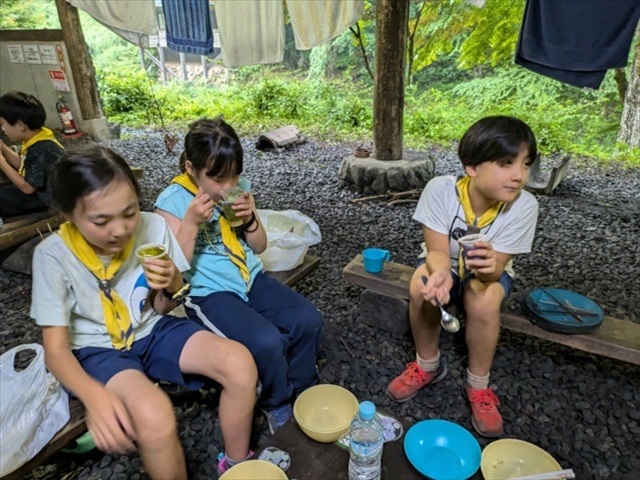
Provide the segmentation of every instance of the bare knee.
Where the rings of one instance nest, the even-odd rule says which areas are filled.
[[[500,309],[502,301],[504,297],[504,290],[498,282],[484,283],[474,279],[469,284],[465,290],[464,297],[464,301],[467,318],[472,321],[479,321],[488,325],[499,325],[500,319]]]
[[[134,424],[138,441],[143,448],[150,449],[161,448],[166,445],[168,441],[177,436],[177,430],[176,421],[171,402],[167,395],[160,389],[156,387],[157,392],[152,390],[149,394],[133,399],[134,405],[129,407]]]
[[[229,349],[228,356],[233,359],[226,363],[221,369],[221,378],[219,381],[225,389],[239,392],[244,391],[254,392],[256,387],[258,376],[257,369],[253,357],[247,348],[238,342],[231,342],[227,349]]]

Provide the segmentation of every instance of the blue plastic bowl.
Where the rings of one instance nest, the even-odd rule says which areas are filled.
[[[405,435],[404,444],[405,453],[413,466],[422,474],[434,480],[464,480],[475,474],[481,464],[481,449],[479,443],[471,433],[464,428],[452,422],[434,419],[422,421],[412,426]]]

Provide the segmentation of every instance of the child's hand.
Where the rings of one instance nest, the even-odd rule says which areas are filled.
[[[234,210],[237,217],[243,218],[243,220],[248,220],[251,216],[255,208],[255,203],[253,195],[251,192],[244,192],[241,196],[237,198],[231,208]]]
[[[214,203],[209,196],[200,187],[195,197],[188,207],[183,220],[194,225],[198,225],[205,222],[209,221],[214,209]]]
[[[441,270],[437,270],[431,274],[421,290],[421,292],[425,300],[430,302],[432,305],[437,306],[434,299],[437,298],[443,306],[448,303],[450,299],[450,291],[453,286],[453,280],[449,271]]]
[[[103,387],[102,394],[92,396],[85,404],[87,411],[87,426],[93,440],[99,450],[106,452],[116,452],[120,454],[130,453],[137,449],[134,443],[136,439],[131,420],[121,400],[114,393]]]
[[[150,287],[155,290],[160,290],[167,289],[171,291],[177,291],[182,286],[183,280],[182,276],[175,265],[170,258],[162,259],[154,258],[156,259],[145,259],[142,263],[145,276]]]
[[[474,245],[474,249],[468,252],[465,261],[466,267],[475,275],[486,275],[494,273],[496,271],[497,263],[496,253],[490,243],[484,240],[478,240]]]

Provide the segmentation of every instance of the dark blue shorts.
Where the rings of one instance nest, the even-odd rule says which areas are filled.
[[[194,321],[170,316],[165,316],[156,323],[149,335],[139,340],[135,340],[131,349],[127,351],[101,347],[84,347],[72,351],[85,371],[105,385],[113,376],[122,371],[130,369],[140,371],[154,381],[166,381],[184,386],[189,390],[197,390],[202,387],[207,379],[203,376],[188,374],[183,376],[179,366],[179,359],[183,348],[188,339],[194,334],[200,331],[208,331],[203,327]]]
[[[464,288],[469,282],[472,279],[476,277],[472,274],[468,275],[461,281],[459,276],[451,269],[451,274],[453,281],[453,286],[450,291],[450,300],[445,307],[455,305],[459,311],[464,312],[463,298]],[[504,299],[507,299],[513,287],[513,278],[504,271],[498,281],[498,283],[504,288]],[[418,261],[416,268],[425,263],[425,259],[423,258]]]

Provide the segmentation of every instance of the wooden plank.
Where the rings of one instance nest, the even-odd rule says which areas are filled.
[[[505,308],[501,314],[502,328],[567,346],[587,352],[597,354],[635,364],[640,366],[640,325],[632,321],[606,317],[598,329],[588,334],[566,334],[547,331],[531,323],[528,318]],[[385,263],[383,270],[380,274],[371,274],[365,271],[361,255],[357,255],[343,270],[342,279],[376,292],[408,300],[409,285],[414,269],[408,266],[392,262]]]
[[[74,398],[70,400],[69,404],[70,412],[70,420],[50,441],[35,457],[14,471],[2,477],[2,480],[20,480],[35,468],[40,465],[51,456],[63,448],[72,441],[87,431],[85,420],[85,411],[84,407],[80,401]]]
[[[4,226],[0,228],[0,250],[8,248],[17,245],[38,235],[38,229],[42,233],[49,232],[49,227],[53,230],[59,227],[63,220],[61,216],[52,211],[47,211],[6,218]]]
[[[293,285],[317,268],[320,262],[320,258],[310,255],[305,255],[305,257],[302,264],[292,270],[277,272],[266,272],[270,277],[274,278],[284,284],[291,286]]]
[[[343,269],[342,276],[344,280],[366,288],[375,291],[400,298],[409,299],[409,283],[415,269],[405,265],[393,262],[386,262],[382,271],[377,274],[372,274],[365,271],[361,255],[359,254]]]
[[[635,364],[640,366],[640,325],[630,321],[618,319],[611,317],[605,317],[600,327],[592,333],[586,334],[566,334],[547,331],[531,323],[528,318],[509,312],[502,312],[501,319],[503,328],[574,348],[587,352],[597,354]]]
[[[291,464],[286,473],[289,478],[301,480],[348,480],[348,470],[349,452],[333,443],[328,444],[316,442],[305,435],[298,426],[295,420],[291,419],[272,436],[268,439],[265,445],[255,453],[254,458],[258,458],[261,451],[270,446],[278,448],[290,454]],[[411,466],[405,454],[403,445],[404,438],[400,438],[396,441],[385,443],[382,458],[382,480],[417,480],[425,478]],[[409,426],[408,422],[402,421],[405,433]]]

